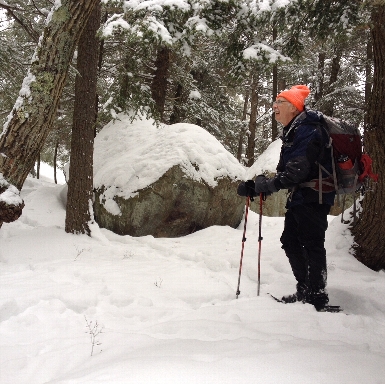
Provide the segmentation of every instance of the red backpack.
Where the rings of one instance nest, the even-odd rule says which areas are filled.
[[[353,194],[357,192],[365,193],[369,188],[369,180],[378,181],[378,175],[372,172],[372,160],[370,156],[362,151],[362,139],[358,128],[343,120],[336,118],[322,115],[322,126],[328,134],[329,140],[326,147],[331,148],[332,158],[332,174],[319,164],[320,177],[302,185],[319,191],[320,195],[320,200],[322,203],[322,192],[336,191],[338,204],[340,195]],[[322,178],[322,170],[328,174],[328,178]]]

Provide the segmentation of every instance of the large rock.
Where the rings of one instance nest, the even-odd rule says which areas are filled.
[[[175,237],[182,236],[213,225],[226,225],[236,228],[242,220],[245,200],[236,195],[237,185],[244,177],[244,167],[211,135],[200,127],[189,124],[178,124],[156,128],[149,120],[131,122],[125,115],[119,115],[120,121],[113,122],[104,127],[95,140],[94,176],[95,196],[94,208],[95,218],[99,225],[121,235],[165,237]]]
[[[96,190],[94,210],[96,219],[99,225],[121,235],[128,234],[134,236],[152,235],[156,237],[175,237],[182,236],[213,225],[228,225],[234,227],[238,226],[242,218],[244,206],[244,200],[238,197],[235,192],[238,183],[228,178],[219,179],[217,186],[213,188],[206,184],[188,178],[179,166],[174,166],[150,186],[140,191],[136,196],[126,199],[119,197],[113,198],[121,210],[121,215],[114,215],[107,211],[104,206],[103,189]]]

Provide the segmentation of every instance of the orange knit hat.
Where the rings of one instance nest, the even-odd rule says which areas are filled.
[[[310,92],[310,89],[305,85],[296,85],[287,90],[285,90],[278,94],[276,98],[282,97],[289,101],[292,104],[301,112],[304,110],[304,102]]]

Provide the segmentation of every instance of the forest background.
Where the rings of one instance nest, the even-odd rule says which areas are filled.
[[[374,193],[366,194],[360,219],[352,227],[356,245],[356,257],[374,270],[385,268],[385,215],[384,176],[379,166],[385,162],[385,126],[383,119],[385,108],[385,0],[358,1],[306,0],[253,0],[150,0],[110,1],[104,0],[8,1],[0,0],[1,17],[0,32],[0,121],[3,131],[0,140],[0,171],[7,182],[21,189],[25,179],[35,164],[38,177],[40,160],[61,167],[71,159],[66,225],[66,232],[88,233],[90,216],[89,202],[92,196],[92,154],[94,137],[105,124],[122,112],[150,117],[159,123],[187,122],[202,126],[218,139],[239,161],[248,166],[278,137],[278,127],[272,116],[271,104],[278,92],[295,84],[306,84],[313,90],[308,105],[328,115],[349,120],[363,128],[365,149],[372,155],[374,171],[381,176]]]

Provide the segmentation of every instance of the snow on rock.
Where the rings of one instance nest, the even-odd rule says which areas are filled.
[[[257,158],[255,162],[251,167],[247,169],[246,174],[246,179],[253,179],[257,175],[265,173],[265,172],[270,173],[275,173],[277,165],[279,161],[279,157],[282,144],[281,139],[277,139],[269,145],[267,149]]]
[[[135,120],[132,124],[128,116],[120,114],[117,119],[106,125],[97,136],[95,140],[94,171],[94,188],[100,188],[104,186],[111,190],[113,196],[128,198],[136,195],[137,191],[150,185],[175,165],[180,165],[183,170],[191,179],[204,182],[214,188],[217,184],[217,180],[227,176],[234,180],[244,179],[245,170],[235,157],[226,150],[223,145],[204,129],[196,125],[184,123],[155,127],[153,120]]]
[[[2,173],[0,173],[0,228],[3,222],[9,223],[14,221],[18,219],[22,213],[24,207],[24,203],[20,195],[20,191],[14,186],[8,183],[4,178]]]

